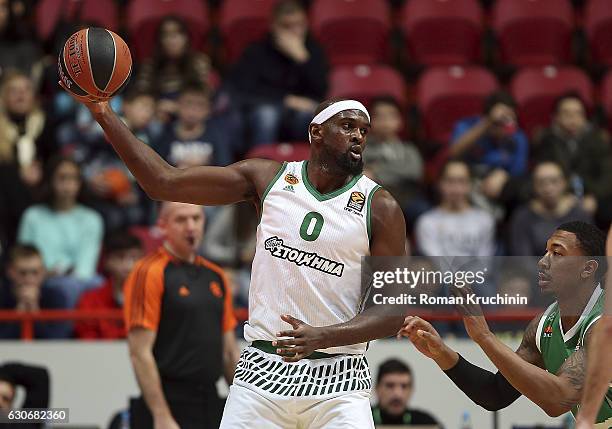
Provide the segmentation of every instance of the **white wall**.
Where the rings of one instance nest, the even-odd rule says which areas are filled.
[[[127,398],[138,391],[129,360],[125,342],[81,342],[71,341],[61,342],[43,341],[28,343],[2,341],[0,345],[0,362],[16,360],[44,365],[49,368],[52,381],[51,407],[70,408],[70,424],[93,424],[105,428],[114,412],[127,406]],[[492,428],[492,414],[487,412],[472,404],[431,361],[423,357],[406,341],[385,340],[372,343],[367,355],[373,377],[376,377],[376,367],[387,357],[398,357],[409,363],[413,368],[416,379],[416,393],[411,405],[433,412],[448,429],[458,428],[463,411],[467,409],[471,413],[474,429]],[[522,398],[500,414],[500,429],[511,429],[512,424],[532,424],[539,423],[551,425],[561,420],[548,418],[541,410],[526,399]],[[473,363],[492,369],[485,356],[472,342],[464,340],[448,340],[448,344]],[[220,389],[222,394],[226,394],[226,386]]]

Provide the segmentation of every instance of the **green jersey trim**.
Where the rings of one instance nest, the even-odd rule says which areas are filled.
[[[595,306],[603,291],[600,284],[598,284],[590,298],[581,315],[578,321],[566,332],[564,332],[561,320],[561,317],[558,318],[559,322],[558,323],[560,331],[562,335],[563,339],[566,343],[572,339],[578,334],[580,329],[581,329],[582,325],[589,316]]]
[[[579,344],[582,348],[583,347],[585,346],[584,341],[589,330],[595,323],[601,319],[602,315],[600,314],[595,317],[588,323],[581,336],[579,340]]]
[[[311,183],[308,177],[307,172],[307,167],[308,161],[303,161],[301,175],[302,173],[302,178],[307,190],[319,201],[326,201],[338,196],[345,192],[354,186],[361,177],[362,177],[363,173],[355,176],[346,184],[340,188],[334,191],[325,194],[321,194]]]
[[[264,202],[266,197],[273,186],[277,181],[286,169],[288,163],[284,161],[278,171],[274,177],[269,183],[264,192],[261,198],[259,218],[260,222],[263,216]]]
[[[371,203],[374,193],[380,189],[381,187],[380,185],[376,185],[370,192],[367,198],[367,219],[366,221],[367,225],[367,229],[368,241],[372,240],[371,239]]]

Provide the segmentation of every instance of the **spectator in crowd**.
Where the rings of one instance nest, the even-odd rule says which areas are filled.
[[[425,213],[417,220],[416,229],[416,239],[419,252],[426,256],[493,256],[495,249],[495,222],[493,218],[488,212],[471,206],[469,196],[471,189],[471,171],[465,162],[457,160],[449,160],[442,168],[438,184],[438,188],[440,195],[440,202],[438,206]]]
[[[123,285],[137,260],[143,256],[142,244],[140,240],[126,231],[118,231],[108,235],[105,241],[103,257],[103,268],[106,279],[103,285],[97,288],[84,292],[81,296],[77,305],[78,310],[92,310],[119,309],[123,308]],[[107,320],[82,320],[75,324],[76,337],[83,339],[120,339],[126,337],[126,330],[123,321]]]
[[[32,82],[28,76],[19,72],[10,72],[5,74],[0,89],[0,221],[0,236],[4,236],[4,247],[10,246],[15,240],[15,232],[22,213],[32,200],[33,190],[40,182],[42,177],[42,167],[41,162],[47,159],[53,151],[53,142],[50,138],[45,114],[38,106]]]
[[[411,368],[403,362],[397,359],[388,359],[379,366],[376,385],[376,393],[378,400],[377,405],[372,408],[373,418],[375,425],[404,426],[423,426],[428,425],[442,427],[433,416],[426,412],[414,409],[408,408],[408,404],[414,392],[414,380]]]
[[[540,256],[545,252],[547,240],[559,225],[570,221],[579,220],[587,222],[592,221],[591,216],[582,209],[576,197],[568,191],[568,184],[566,176],[561,166],[554,161],[543,161],[536,165],[533,171],[532,177],[534,197],[527,203],[516,209],[510,221],[509,254],[519,256]]]
[[[49,408],[50,384],[50,378],[47,368],[14,362],[6,362],[0,366],[0,411],[7,411],[11,409],[45,408]],[[4,423],[2,427],[8,429],[14,428],[25,429],[35,429],[42,428],[44,424],[38,423],[20,423],[18,424],[10,424]],[[25,391],[25,398],[20,407],[16,403],[17,387],[22,387]]]
[[[516,116],[516,104],[510,95],[504,92],[494,92],[485,101],[482,115],[462,119],[456,124],[451,138],[450,157],[464,159],[473,169],[476,178],[483,179],[481,189],[484,195],[491,199],[497,199],[510,177],[519,177],[526,173],[529,147],[526,135],[518,128]]]
[[[122,100],[122,106],[123,118],[126,124],[134,134],[138,138],[150,146],[154,140],[162,130],[160,124],[155,120],[156,100],[152,93],[139,90],[132,88],[124,94]]]
[[[46,274],[41,255],[35,247],[28,245],[17,245],[10,250],[7,267],[7,276],[9,283],[4,287],[0,288],[0,308],[15,310],[21,312],[35,312],[41,309],[57,309],[66,307],[65,297],[58,291],[43,285]],[[69,324],[57,322],[36,322],[34,328],[34,336],[41,339],[66,338],[70,335],[70,328]],[[3,322],[0,326],[0,338],[7,339],[17,339],[21,337],[21,328],[18,322]]]
[[[33,177],[40,178],[32,166],[37,166],[36,161],[48,159],[55,149],[53,140],[48,133],[48,122],[43,111],[39,107],[34,87],[30,78],[20,72],[14,71],[8,73],[4,76],[0,93],[1,99],[0,126],[0,163],[16,163],[20,168],[22,178],[28,183],[38,183]]]
[[[235,97],[245,113],[245,122],[254,145],[266,144],[282,140],[291,141],[303,141],[307,135],[308,126],[318,102],[324,97],[327,91],[327,77],[328,65],[322,47],[308,35],[308,16],[298,0],[281,0],[275,6],[272,13],[271,29],[264,39],[247,47],[232,71],[230,78],[230,85],[236,93]]]
[[[401,140],[400,134],[404,125],[402,119],[401,109],[395,98],[384,96],[373,100],[370,107],[370,111],[372,115],[372,126],[364,156],[364,160],[368,174],[389,191],[397,199],[404,210],[408,219],[415,219],[430,207],[423,196],[422,182],[424,171],[423,160],[419,151],[413,143]]]
[[[15,69],[31,78],[36,85],[40,80],[42,75],[42,53],[33,35],[34,31],[28,23],[26,12],[26,6],[23,0],[0,0],[0,77],[10,70]]]
[[[607,213],[608,221],[612,218],[610,211],[612,196],[612,150],[607,134],[588,120],[585,104],[577,93],[566,93],[556,101],[553,120],[551,125],[537,140],[534,152],[534,159],[538,161],[550,160],[558,163],[568,172],[571,189],[576,196],[583,199],[583,208],[593,215],[601,204]]]
[[[177,120],[168,124],[163,134],[154,142],[153,147],[160,155],[170,163],[181,168],[202,165],[227,165],[231,163],[233,158],[231,145],[226,137],[226,131],[209,120],[210,106],[209,92],[205,86],[198,84],[190,84],[183,89],[178,99]]]
[[[152,58],[142,64],[136,80],[136,88],[153,94],[160,99],[157,106],[160,117],[164,122],[169,120],[176,113],[177,107],[175,100],[185,85],[191,83],[207,84],[211,67],[207,56],[192,49],[188,27],[182,19],[170,16],[163,19],[157,29],[156,47]]]
[[[189,204],[164,202],[160,211],[159,225],[165,235],[164,244],[156,253],[139,262],[125,282],[125,315],[131,361],[143,396],[130,402],[130,427],[136,428],[153,427],[218,428],[222,411],[222,403],[218,397],[215,384],[221,375],[231,384],[239,352],[234,334],[235,322],[231,292],[222,269],[195,254],[203,238],[204,215],[201,207]]]
[[[93,210],[79,203],[79,198],[82,182],[79,165],[71,159],[63,157],[56,157],[49,162],[46,176],[44,202],[30,207],[25,212],[19,226],[18,241],[35,245],[41,252],[47,269],[52,276],[63,276],[57,282],[67,296],[70,306],[74,306],[82,288],[86,288],[95,275],[103,233],[103,222],[101,216]]]

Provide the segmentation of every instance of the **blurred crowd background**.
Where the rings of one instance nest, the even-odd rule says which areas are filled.
[[[110,103],[133,132],[171,164],[183,168],[198,165],[226,165],[251,156],[294,161],[308,157],[307,128],[317,104],[329,97],[353,97],[366,103],[372,116],[372,129],[365,155],[365,173],[386,187],[399,202],[405,214],[411,253],[428,256],[536,256],[544,253],[546,240],[557,225],[570,220],[586,220],[606,230],[612,218],[612,152],[609,135],[612,112],[612,10],[606,0],[311,0],[0,0],[0,258],[3,276],[0,288],[0,308],[27,311],[63,308],[97,309],[122,308],[122,284],[136,260],[160,245],[162,238],[156,224],[158,206],[146,196],[106,141],[102,131],[86,109],[58,87],[57,56],[69,35],[86,26],[101,26],[119,33],[129,44],[134,62],[130,85]],[[235,307],[246,310],[257,217],[249,203],[206,208],[206,230],[200,253],[225,268],[231,278]],[[36,324],[35,338],[124,338],[125,329],[120,321]],[[0,338],[20,338],[20,324],[1,322]],[[512,293],[531,293],[529,278],[504,285]]]

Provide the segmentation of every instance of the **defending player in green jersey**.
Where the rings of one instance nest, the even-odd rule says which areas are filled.
[[[560,226],[548,240],[545,254],[538,263],[539,283],[542,292],[554,295],[556,301],[543,313],[531,321],[516,352],[512,351],[491,332],[483,315],[464,308],[463,321],[469,336],[479,345],[499,371],[494,374],[472,364],[448,347],[429,323],[417,317],[407,317],[400,334],[409,338],[420,352],[434,360],[453,382],[476,403],[488,410],[499,410],[513,403],[522,394],[538,405],[550,416],[558,416],[570,411],[576,416],[586,373],[587,354],[593,330],[602,314],[605,293],[601,283],[607,269],[605,255],[605,234],[594,226],[583,222],[570,222]],[[609,429],[612,425],[612,389],[608,389],[606,398],[599,411],[595,428]]]

